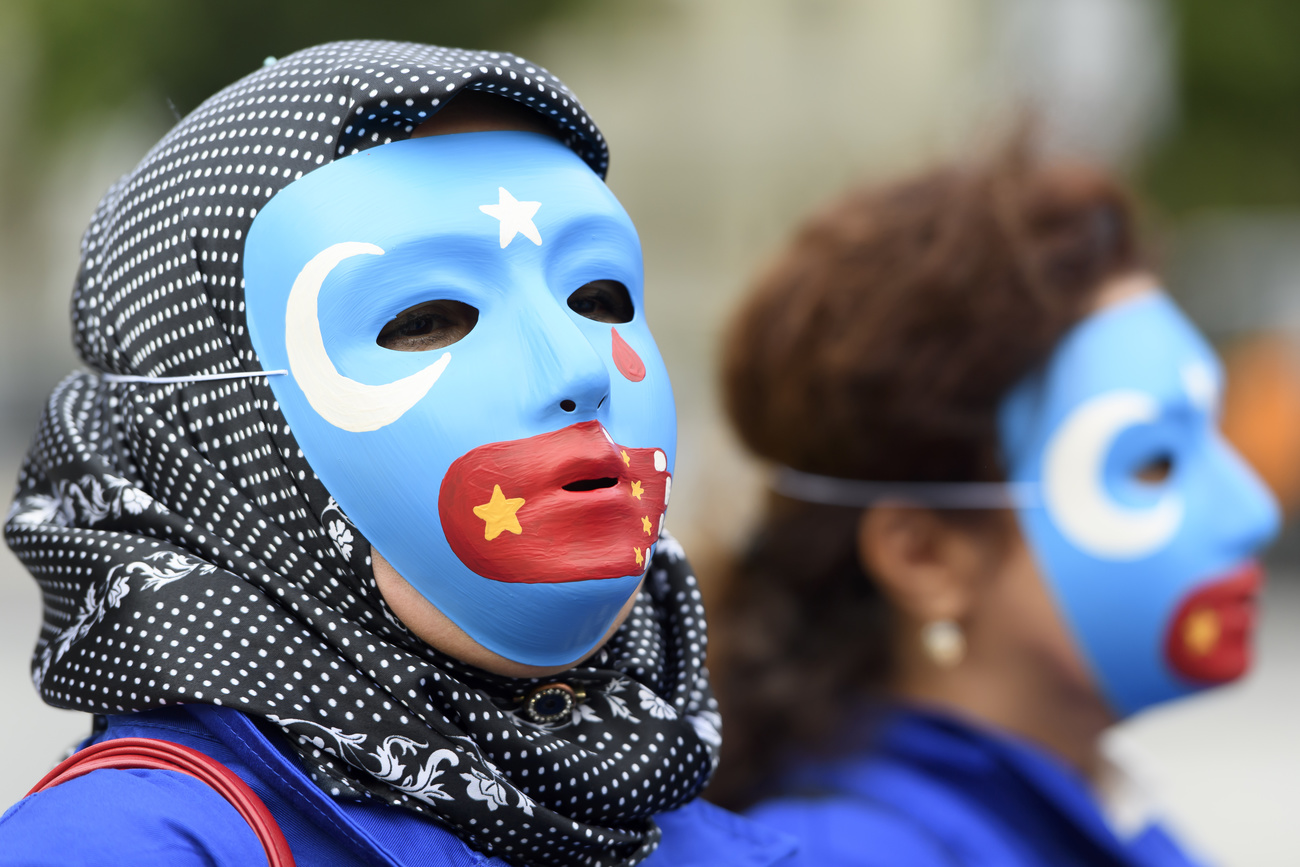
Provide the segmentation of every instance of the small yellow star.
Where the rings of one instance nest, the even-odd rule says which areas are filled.
[[[644,531],[647,535],[652,535],[652,525],[647,516],[643,516],[642,519],[641,518]]]
[[[638,500],[642,498],[643,490],[641,481],[633,481],[631,484],[631,495],[638,499]]]
[[[474,514],[485,521],[485,539],[491,541],[505,531],[518,535],[522,533],[522,528],[516,515],[517,510],[526,502],[523,498],[505,498],[499,485],[495,485],[490,502],[473,507]]]
[[[640,549],[638,548],[634,548],[634,552],[637,566],[642,566],[644,562],[644,558]]]
[[[1183,633],[1184,642],[1188,649],[1197,656],[1203,656],[1209,653],[1219,641],[1222,629],[1218,615],[1213,610],[1201,609],[1192,613],[1186,622]]]
[[[621,451],[621,456],[625,464],[626,465],[630,466],[630,458],[625,449]]]

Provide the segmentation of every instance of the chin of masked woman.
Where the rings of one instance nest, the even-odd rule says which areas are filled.
[[[1126,195],[1110,180],[1087,168],[1039,162],[1013,149],[987,162],[938,170],[884,189],[853,192],[810,219],[744,304],[728,336],[724,384],[731,417],[746,444],[779,467],[769,514],[735,569],[722,625],[721,699],[732,724],[716,790],[717,799],[740,807],[768,797],[755,814],[804,838],[811,864],[1145,865],[1190,863],[1158,823],[1121,806],[1119,769],[1099,750],[1099,735],[1117,719],[1239,677],[1249,666],[1254,599],[1262,576],[1253,558],[1278,525],[1274,501],[1216,429],[1222,374],[1213,352],[1143,264]]]
[[[604,183],[606,144],[574,96],[548,72],[512,54],[354,41],[321,46],[286,57],[219,92],[177,125],[101,202],[86,233],[72,308],[77,349],[89,370],[68,376],[53,393],[20,478],[5,537],[44,590],[45,622],[33,660],[34,681],[47,703],[96,714],[96,740],[153,736],[190,746],[232,767],[268,805],[300,863],[481,863],[619,865],[683,847],[707,853],[712,808],[694,800],[714,767],[720,725],[703,666],[705,626],[694,579],[678,545],[663,530],[676,450],[671,384],[644,317],[641,252],[633,224]],[[169,771],[101,770],[27,798],[0,823],[0,849],[64,863],[143,861],[244,863],[256,841],[246,824],[204,785]],[[759,856],[764,845],[722,838],[714,845]]]

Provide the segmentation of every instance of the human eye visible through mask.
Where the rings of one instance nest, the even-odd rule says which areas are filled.
[[[377,344],[387,349],[398,351],[417,352],[443,348],[453,344],[464,338],[477,325],[479,310],[462,302],[450,300],[434,300],[421,303],[401,312],[382,328],[376,340]]]
[[[627,288],[620,282],[612,280],[596,280],[583,285],[573,292],[567,300],[567,304],[573,311],[586,318],[594,321],[614,324],[632,321],[635,310]]]
[[[1173,471],[1174,465],[1174,455],[1170,452],[1162,452],[1143,461],[1132,473],[1133,478],[1140,483],[1151,485],[1157,485],[1168,481]]]

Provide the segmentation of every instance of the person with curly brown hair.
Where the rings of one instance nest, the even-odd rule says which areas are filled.
[[[1161,290],[1140,245],[1129,195],[1098,169],[1036,159],[1018,144],[983,162],[942,168],[881,188],[857,189],[810,217],[745,299],[726,336],[723,375],[726,409],[745,446],[775,466],[774,491],[765,516],[733,567],[714,624],[721,652],[714,666],[729,732],[711,797],[802,839],[801,863],[824,865],[1185,865],[1193,862],[1155,818],[1136,812],[1121,770],[1099,747],[1103,731],[1132,713],[1241,676],[1249,666],[1253,603],[1262,575],[1253,557],[1277,530],[1274,500],[1216,430],[1222,373],[1210,347]]]

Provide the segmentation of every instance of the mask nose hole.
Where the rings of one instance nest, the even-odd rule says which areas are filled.
[[[570,413],[574,412],[576,409],[576,404],[573,400],[565,399],[560,402],[560,406],[563,411]]]

